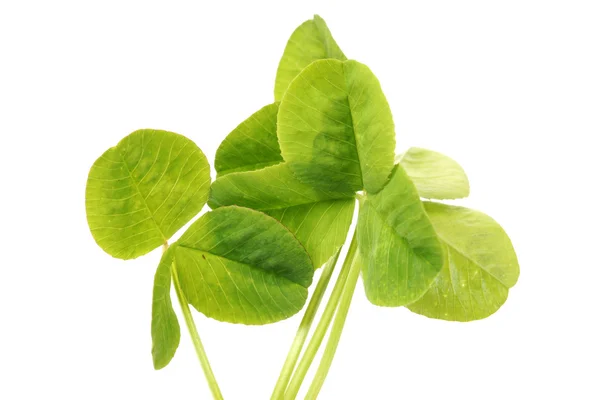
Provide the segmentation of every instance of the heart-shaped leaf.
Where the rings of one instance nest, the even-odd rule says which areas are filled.
[[[218,177],[234,172],[252,171],[283,162],[280,152],[276,130],[276,125],[279,103],[273,103],[262,108],[236,127],[225,139],[218,148],[215,158],[215,167]]]
[[[389,182],[380,192],[374,195],[368,194],[361,200],[357,231],[365,291],[368,298],[373,304],[383,306],[400,306],[408,304],[420,298],[427,290],[442,268],[443,258],[441,246],[433,227],[426,214],[416,189],[402,168],[397,165]]]
[[[105,251],[116,258],[129,259],[143,255],[163,244],[179,229],[188,222],[202,209],[208,197],[210,185],[210,167],[202,151],[190,140],[180,135],[165,131],[145,129],[136,131],[126,137],[96,160],[89,173],[86,190],[86,210],[89,227],[96,242]]]
[[[507,299],[509,289],[516,284],[519,274],[519,266],[511,241],[500,225],[487,215],[471,209],[429,202],[424,202],[425,208],[443,245],[446,261],[443,269],[429,290],[422,298],[408,306],[411,311],[433,318],[456,321],[469,321],[485,318],[498,310]]]
[[[315,267],[320,267],[343,245],[352,219],[355,201],[354,196],[348,198],[347,194],[323,191],[302,183],[295,177],[286,164],[277,165],[254,171],[232,173],[217,179],[212,185],[209,206],[215,208],[230,205],[239,205],[268,213],[283,223],[296,237],[308,251]]]
[[[420,148],[412,147],[404,153],[396,157],[396,162],[400,163],[416,187],[421,197],[435,199],[455,199],[468,197],[469,193],[469,181],[462,167],[454,160],[449,157],[437,152]]]
[[[174,258],[178,278],[186,298],[197,310],[212,318],[222,321],[247,324],[266,324],[287,318],[299,311],[305,303],[314,271],[309,256],[295,237],[278,221],[260,212],[245,208],[232,206],[223,207],[205,214],[195,222],[191,226],[173,246]]]
[[[394,165],[395,133],[391,111],[377,79],[368,67],[355,61],[341,61],[329,59],[316,61],[306,67],[290,85],[281,102],[277,122],[279,142],[283,157],[297,177],[304,183],[327,190],[352,193],[364,189],[372,193],[378,192],[386,182]]]
[[[331,58],[342,60],[346,60],[345,56],[333,38],[324,20],[319,16],[315,14],[314,19],[306,21],[295,30],[289,39],[278,67],[275,86],[275,100],[281,100],[287,88],[294,78],[307,66],[315,60]]]
[[[160,369],[166,366],[173,357],[180,342],[180,327],[175,313],[172,304],[170,296],[171,278],[171,264],[173,261],[174,252],[170,248],[163,256],[156,272],[154,280],[151,333],[152,335],[152,354],[155,369]]]

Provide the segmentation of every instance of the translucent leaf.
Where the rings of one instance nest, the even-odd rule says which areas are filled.
[[[426,294],[416,302],[407,306],[411,311],[433,318],[456,321],[467,321],[485,318],[498,310],[507,298],[509,289],[516,284],[519,274],[519,266],[511,241],[502,228],[490,217],[480,212],[470,209],[429,202],[424,202],[425,208],[443,244],[446,261],[442,271]]]
[[[315,60],[331,58],[342,60],[346,60],[345,56],[333,38],[324,20],[316,14],[313,19],[306,21],[295,30],[289,39],[278,67],[275,86],[275,100],[281,100],[287,88],[294,78],[307,66]]]
[[[308,254],[297,240],[286,228],[273,218],[254,210],[233,206],[223,207],[205,214],[190,226],[174,246],[176,269],[182,289],[189,303],[207,316],[222,321],[247,324],[264,324],[278,321],[291,316],[303,308],[314,271]]]
[[[200,211],[208,198],[210,183],[210,170],[208,162],[201,150],[190,140],[180,135],[165,131],[145,129],[134,132],[126,137],[96,160],[89,173],[86,190],[86,210],[89,227],[96,242],[105,251],[116,258],[131,259],[145,254],[166,242],[172,235]]]
[[[278,102],[266,106],[255,113],[235,128],[225,139],[218,148],[215,158],[215,167],[218,177],[234,172],[250,171],[281,163],[283,159],[280,154],[276,130],[277,114],[279,107]]]
[[[282,156],[297,177],[304,183],[324,189],[340,192],[355,192],[364,189],[372,193],[378,192],[386,182],[394,165],[395,134],[391,111],[376,77],[366,66],[355,61],[341,61],[329,59],[316,61],[309,65],[290,85],[281,103],[278,118],[278,135]]]
[[[441,246],[433,227],[426,214],[416,189],[402,168],[397,166],[388,184],[378,194],[365,196],[361,201],[358,223],[358,241],[361,258],[363,278],[366,295],[373,304],[383,306],[402,306],[415,301],[425,293],[442,268],[443,258]]]
[[[396,161],[400,163],[417,188],[420,196],[424,198],[439,199],[455,199],[468,197],[469,193],[469,181],[462,167],[454,160],[449,157],[437,152],[420,148],[413,147],[403,154],[397,156]]]
[[[265,212],[279,220],[292,232],[308,251],[315,267],[318,268],[326,262],[344,242],[352,219],[355,201],[353,194],[329,192],[317,189],[302,183],[295,177],[286,164],[284,163],[255,171],[232,173],[217,179],[212,185],[209,205],[214,208],[230,205],[238,205]]]
[[[180,342],[180,327],[175,313],[172,304],[170,296],[171,278],[171,264],[173,260],[174,252],[170,248],[163,256],[155,274],[153,293],[151,335],[152,333],[152,354],[155,369],[160,369],[166,366],[173,357]]]

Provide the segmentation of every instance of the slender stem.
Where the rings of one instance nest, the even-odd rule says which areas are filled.
[[[197,354],[199,360],[210,389],[215,400],[223,400],[223,397],[211,367],[206,353],[200,338],[187,301],[181,287],[177,273],[175,261],[171,266],[171,273],[177,297],[183,313],[185,321]],[[163,246],[163,252],[166,251],[167,246]]]
[[[315,331],[301,360],[292,378],[284,397],[285,400],[294,400],[298,392],[312,362],[313,361],[327,331],[336,310],[349,273],[350,267],[355,255],[357,246],[356,233],[355,232],[347,254],[332,293]]]
[[[323,268],[323,269],[317,285],[314,291],[298,329],[287,356],[270,400],[279,400],[283,399],[284,394],[303,347],[320,304],[330,280],[341,251],[341,247]]]
[[[316,399],[325,380],[331,365],[340,340],[343,329],[358,279],[361,265],[357,262],[353,262],[347,280],[336,314],[322,359],[314,378],[306,395],[305,400],[312,400]]]

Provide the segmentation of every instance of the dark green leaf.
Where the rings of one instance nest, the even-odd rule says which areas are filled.
[[[329,59],[316,61],[302,71],[289,87],[281,103],[278,118],[278,135],[282,156],[297,177],[304,183],[327,190],[342,192],[354,192],[365,189],[372,193],[378,192],[387,181],[394,165],[395,133],[391,111],[377,79],[368,67],[355,61],[341,61]]]
[[[199,311],[212,318],[222,321],[247,324],[266,324],[290,317],[302,308],[307,298],[307,289],[312,282],[313,270],[309,256],[291,232],[273,218],[254,210],[233,206],[223,207],[205,214],[193,224],[175,244],[175,262],[180,283],[187,300]]]

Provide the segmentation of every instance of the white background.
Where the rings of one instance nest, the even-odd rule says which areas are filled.
[[[382,309],[368,303],[359,284],[338,352],[320,399],[598,399],[600,295],[598,165],[600,122],[600,9],[597,1],[461,1],[379,2],[370,0],[361,2],[163,2],[4,1],[0,2],[0,231],[3,253],[0,264],[0,399],[206,399],[210,396],[186,331],[173,362],[162,371],[153,371],[150,350],[150,316],[152,281],[160,250],[133,261],[115,260],[101,251],[90,236],[85,219],[84,192],[88,169],[100,154],[134,129],[150,127],[176,131],[196,141],[211,161],[220,142],[238,123],[271,100],[275,71],[289,34],[315,12],[324,17],[345,54],[369,65],[380,79],[396,119],[398,151],[417,145],[446,153],[460,162],[469,174],[473,195],[461,203],[487,212],[502,224],[513,240],[521,265],[521,278],[501,310],[486,320],[462,324],[427,319],[403,308]],[[267,400],[301,316],[269,326],[249,327],[220,323],[194,314],[225,398]]]

